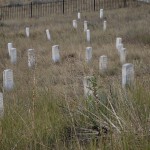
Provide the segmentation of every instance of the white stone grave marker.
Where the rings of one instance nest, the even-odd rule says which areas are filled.
[[[126,61],[126,48],[122,48],[121,50],[120,48],[120,61],[123,65]]]
[[[0,92],[0,117],[3,117],[4,113],[4,109],[3,100],[3,93]]]
[[[8,47],[8,51],[10,57],[10,51],[13,46],[13,44],[12,43],[8,43],[7,45]]]
[[[86,62],[89,63],[91,61],[92,57],[92,47],[87,47],[86,50]]]
[[[90,32],[89,28],[86,32],[87,40],[87,42],[90,42]]]
[[[30,33],[30,28],[28,27],[26,27],[26,36],[29,37]]]
[[[122,66],[122,86],[124,89],[124,87],[133,85],[134,79],[134,65],[129,63],[125,64]]]
[[[51,40],[51,38],[50,34],[49,29],[46,29],[46,33],[48,41],[49,40]]]
[[[11,48],[10,51],[10,60],[12,64],[16,64],[17,60],[17,53],[16,48]]]
[[[86,21],[84,21],[84,32],[86,32],[88,28],[88,22]]]
[[[104,14],[103,9],[100,9],[100,19],[102,19]]]
[[[107,21],[104,21],[103,24],[103,30],[105,31],[107,27]]]
[[[122,48],[123,50],[123,44],[121,43],[119,44],[118,45],[118,53],[119,55]]]
[[[28,49],[28,67],[30,68],[34,68],[35,66],[35,62],[36,64],[35,59],[35,50],[33,49]]]
[[[53,46],[52,47],[52,59],[54,63],[59,62],[60,62],[60,57],[59,50],[60,52],[59,47],[59,45],[55,45]]]
[[[11,69],[7,69],[3,71],[3,86],[6,91],[8,91],[12,90],[14,86],[13,75],[13,71]]]
[[[108,59],[106,55],[102,55],[101,57],[100,55],[99,62],[99,68],[102,73],[104,73],[107,69]]]
[[[73,20],[73,28],[75,28],[76,30],[77,26],[77,20]]]
[[[81,13],[79,11],[77,17],[78,15],[78,19],[81,19]]]
[[[85,77],[84,77],[83,81],[84,89],[84,93],[85,97],[92,96],[93,94],[93,92],[92,87],[93,89],[92,84],[92,79],[95,77],[91,76],[87,76]]]
[[[122,44],[122,38],[118,37],[116,39],[116,49],[118,49],[118,45],[121,44]]]

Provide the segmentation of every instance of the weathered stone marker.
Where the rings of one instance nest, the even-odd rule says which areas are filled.
[[[118,45],[118,53],[119,55],[122,48],[123,50],[123,45],[124,44],[120,43]]]
[[[60,62],[60,57],[59,50],[60,52],[59,47],[59,45],[56,45],[52,46],[52,59],[54,63]]]
[[[77,20],[73,20],[73,28],[77,29]]]
[[[13,46],[13,44],[11,43],[9,43],[7,44],[8,48],[8,53],[10,57],[10,51]]]
[[[16,64],[17,62],[17,53],[16,48],[11,48],[10,51],[10,60],[12,64]]]
[[[102,73],[106,72],[107,69],[108,59],[106,55],[102,55],[101,57],[100,55],[99,62],[99,68]]]
[[[49,40],[51,40],[51,38],[50,34],[49,29],[46,29],[46,33],[48,41]]]
[[[88,22],[86,21],[84,21],[84,32],[86,32],[88,28]]]
[[[90,32],[89,28],[86,32],[87,40],[87,42],[90,42]]]
[[[35,59],[35,50],[33,49],[28,49],[28,67],[30,68],[34,68],[35,66],[35,62],[36,64]]]
[[[126,48],[122,48],[121,50],[120,48],[120,60],[121,64],[124,64],[126,61]]]
[[[92,76],[86,76],[85,78],[84,76],[83,83],[84,89],[84,93],[85,97],[92,96],[93,96],[93,92],[92,87],[93,89],[92,80],[95,78]]]
[[[11,69],[7,69],[3,71],[3,88],[7,91],[8,91],[12,90],[14,86],[13,75],[13,71]]]
[[[3,117],[4,113],[4,109],[3,100],[3,93],[0,92],[0,118]]]
[[[103,9],[100,9],[100,19],[102,19],[104,14]]]
[[[122,38],[118,37],[116,39],[116,49],[118,49],[118,47],[121,43],[122,45]]]
[[[134,79],[134,65],[130,63],[126,63],[128,64],[124,64],[122,67],[122,86],[124,89],[124,87],[133,85]]]
[[[80,18],[81,20],[81,13],[79,11],[77,15],[79,20]]]
[[[86,56],[85,54],[86,58],[86,62],[88,63],[91,62],[92,56],[92,47],[87,47],[86,50]]]
[[[103,30],[105,31],[107,27],[107,21],[104,21],[103,24]]]
[[[30,34],[30,30],[29,27],[26,27],[26,35],[28,38]]]

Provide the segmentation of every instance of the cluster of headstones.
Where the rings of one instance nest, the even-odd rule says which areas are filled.
[[[118,53],[120,57],[120,61],[122,64],[122,88],[126,88],[127,86],[129,87],[133,86],[134,80],[134,65],[130,63],[126,63],[126,50],[127,49],[123,48],[123,44],[122,43],[118,43],[118,40],[122,40],[121,38],[117,38],[116,41],[116,47],[118,51]],[[92,84],[93,79],[94,81],[94,76],[88,76],[84,77],[83,83],[84,87],[84,93],[86,97],[90,95],[93,95]],[[104,73],[107,69],[107,56],[101,56],[100,59],[99,65],[100,71],[101,69]],[[122,47],[119,46],[122,45]]]
[[[4,91],[11,91],[14,87],[13,70],[11,69],[5,69],[3,72],[3,87]],[[13,47],[13,43],[8,43],[7,45],[8,49],[8,53],[9,55],[10,61],[12,64],[16,64],[17,62],[17,52],[16,48]],[[35,50],[33,49],[28,49],[27,54],[28,52],[28,67],[31,68],[35,68],[36,63],[35,54]],[[59,46],[60,45],[56,45],[52,46],[52,59],[54,63],[58,62],[60,61]],[[3,93],[0,93],[0,116],[3,116],[4,109],[3,102]],[[30,36],[30,28],[28,27],[25,28],[26,37],[29,38]],[[46,35],[48,40],[51,40],[51,36],[49,30],[50,29],[46,29]]]
[[[123,64],[122,69],[122,86],[123,88],[127,86],[125,85],[132,85],[134,80],[134,68],[133,64],[127,63],[126,62],[126,49],[123,47],[122,38],[117,37],[119,38],[116,38],[116,48],[120,57],[120,62]],[[3,71],[3,87],[5,91],[10,91],[13,89],[14,85],[13,74],[13,70],[9,69],[7,69]],[[93,92],[91,89],[92,84],[91,81],[93,78],[93,76],[86,76],[83,81],[84,87],[84,94],[87,96],[92,94]],[[14,64],[18,63],[17,62],[17,53],[16,48],[13,48],[13,44],[12,43],[8,43],[8,51],[11,63]],[[102,73],[104,73],[107,71],[108,67],[108,59],[106,55],[101,55],[99,61],[99,68]],[[34,68],[36,63],[35,58],[35,50],[33,49],[28,49],[28,67],[30,68]],[[60,53],[59,45],[55,45],[53,46],[52,47],[52,59],[54,63],[60,62]],[[85,59],[88,64],[92,59],[92,47],[87,47],[85,53]],[[88,22],[86,21],[84,21],[84,32],[86,32],[87,37],[87,41],[90,42],[90,31],[88,28]],[[0,114],[2,114],[4,108],[3,107],[3,93],[0,93]],[[51,40],[51,36],[48,28],[46,31],[47,39],[50,40]],[[29,37],[30,35],[30,31],[29,27],[26,27],[25,32],[26,32],[26,36]],[[103,9],[100,9],[100,19],[103,19],[104,14]],[[106,19],[103,24],[103,29],[105,32],[107,24]],[[73,20],[73,27],[76,28],[77,28],[77,21],[75,20]],[[81,19],[81,15],[79,12],[77,15],[78,19]]]
[[[118,52],[119,58],[120,56],[120,61],[122,65],[122,87],[125,88],[127,86],[132,86],[134,81],[134,68],[133,64],[129,63],[126,63],[126,48],[123,47],[122,38],[118,37],[116,39],[116,48]],[[84,88],[84,92],[85,96],[88,96],[92,94],[94,92],[90,89],[92,89],[92,79],[95,77],[91,76],[85,76],[83,82]],[[108,60],[107,56],[103,55],[104,56],[100,56],[99,63],[99,68],[102,73],[106,72],[107,68]],[[88,28],[88,22],[86,21],[84,21],[84,32],[86,32],[86,36],[87,42],[90,42],[90,30]],[[92,57],[92,47],[87,47],[86,50],[86,61],[89,62],[91,61]],[[103,9],[100,9],[100,19],[103,19],[104,17],[104,13]],[[107,22],[105,19],[103,22],[103,30],[105,31],[107,27]],[[73,26],[76,30],[77,28],[77,20],[73,20]],[[82,14],[78,13],[78,19],[81,19],[81,15]]]
[[[87,42],[90,42],[90,30],[88,28],[88,21],[84,21],[84,32],[86,32],[86,36]],[[73,20],[72,24],[73,22],[73,26],[76,30],[78,26],[77,21],[77,20]],[[107,22],[105,19],[103,22],[103,30],[105,31],[107,27]],[[100,19],[102,19],[104,18],[103,15],[104,17],[104,13],[103,9],[100,9]],[[81,14],[79,11],[78,13],[77,17],[78,15],[78,21],[80,18],[81,20]]]
[[[126,63],[126,48],[123,47],[122,38],[118,37],[116,39],[116,47],[118,54],[120,58],[120,61],[122,65],[122,88],[126,88],[127,86],[129,87],[133,86],[134,80],[134,65],[130,63]],[[84,87],[84,93],[86,97],[90,95],[93,95],[92,86],[93,86],[92,84],[92,80],[95,78],[92,76],[86,76],[83,81]],[[100,60],[99,66],[102,71],[103,69],[103,72],[107,70],[107,56],[102,56],[101,55]]]
[[[99,64],[99,68],[101,72],[105,72],[107,69],[107,56],[103,55],[101,57],[100,55]],[[92,58],[92,47],[86,47],[85,56],[86,61],[87,63],[91,62]],[[86,38],[87,42],[90,42],[91,41],[90,30],[88,28],[88,21],[84,21],[84,32],[86,32]],[[104,13],[103,9],[100,9],[100,19],[103,19],[104,17]],[[107,22],[105,19],[103,22],[103,30],[105,31],[107,26]],[[77,28],[77,20],[73,20],[73,26],[76,30]],[[77,15],[78,20],[82,19],[81,18],[81,14],[79,11]]]

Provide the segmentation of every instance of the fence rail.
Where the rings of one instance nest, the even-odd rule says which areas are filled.
[[[123,7],[136,6],[138,2],[137,0],[53,0],[55,1],[47,2],[33,2],[26,4],[20,4],[0,6],[0,20],[16,19],[25,18],[39,17],[46,16],[53,14],[65,14],[75,12],[81,11],[79,12],[92,11],[97,11],[101,8],[108,9],[112,9],[119,8]]]

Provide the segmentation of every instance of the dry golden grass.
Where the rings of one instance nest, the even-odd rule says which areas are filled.
[[[5,115],[2,121],[2,126],[3,130],[1,143],[3,149],[62,149],[70,149],[67,144],[70,134],[65,129],[62,136],[61,130],[66,126],[71,126],[76,136],[75,128],[81,126],[87,127],[92,122],[88,122],[84,115],[81,117],[76,110],[78,106],[84,103],[83,90],[83,76],[93,75],[96,77],[98,86],[102,86],[100,90],[102,100],[111,99],[115,100],[115,110],[120,118],[125,123],[125,127],[121,121],[123,131],[129,131],[136,134],[141,140],[140,146],[145,143],[145,148],[149,148],[148,141],[142,137],[147,130],[150,122],[144,122],[141,117],[149,119],[149,103],[150,97],[149,93],[150,89],[150,34],[149,22],[150,18],[149,5],[136,8],[130,8],[105,11],[105,15],[108,23],[107,32],[102,30],[103,21],[99,19],[99,12],[87,13],[82,13],[82,18],[78,23],[78,30],[72,28],[72,20],[76,18],[76,14],[51,16],[47,18],[39,18],[27,20],[14,20],[1,22],[0,39],[0,57],[1,61],[0,70],[1,73],[0,84],[2,90],[2,73],[4,69],[13,69],[14,75],[15,88],[11,93],[4,92],[4,97]],[[135,90],[128,91],[129,97],[128,101],[134,102],[127,107],[123,102],[126,97],[122,91],[121,86],[121,66],[115,45],[115,41],[118,36],[122,37],[124,46],[127,50],[127,62],[134,64],[135,70]],[[127,132],[123,132],[123,141],[117,136],[117,132],[113,132],[111,140],[107,139],[100,141],[103,145],[100,149],[107,148],[126,149],[130,148],[137,149],[138,146],[135,134],[125,136]],[[27,66],[27,51],[30,47],[36,50],[36,70],[29,70]],[[9,60],[7,46],[7,42],[12,42],[13,46],[17,48],[18,61],[16,65],[12,65]],[[101,74],[98,67],[98,63],[100,55],[107,55],[109,63],[108,71],[105,76]],[[57,43],[60,47],[61,61],[58,65],[53,63],[51,57],[51,47]],[[86,43],[86,36],[83,30],[83,20],[88,20],[91,33],[91,43]],[[91,64],[86,64],[85,59],[85,48],[92,45],[93,51],[93,58]],[[95,149],[99,144],[95,146],[94,143],[87,145],[81,145],[76,140],[70,144],[76,149]],[[101,123],[98,107],[91,111],[92,116],[97,116],[96,122]],[[50,29],[52,40],[48,42],[45,32],[46,28]],[[30,26],[30,38],[25,38],[25,27]],[[120,131],[121,125],[112,119],[118,126]],[[62,106],[62,109],[57,106]],[[128,144],[131,143],[131,148]],[[44,135],[46,139],[44,141]]]

